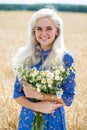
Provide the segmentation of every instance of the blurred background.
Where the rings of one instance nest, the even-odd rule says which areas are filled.
[[[17,104],[16,103],[12,97],[13,93],[13,89],[15,78],[12,68],[12,60],[15,55],[20,47],[26,44],[27,41],[28,27],[29,20],[34,12],[39,9],[45,7],[46,5],[50,6],[53,5],[56,9],[58,12],[63,21],[64,29],[64,39],[66,47],[73,55],[75,60],[76,68],[76,94],[75,99],[71,107],[65,107],[67,124],[67,130],[87,130],[87,77],[87,0],[45,0],[30,0],[4,0],[0,0],[0,130],[17,130],[17,124],[19,115],[21,108],[21,106]]]

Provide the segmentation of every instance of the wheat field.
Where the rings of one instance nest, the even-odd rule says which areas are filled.
[[[21,106],[17,105],[16,103],[12,97],[13,93],[13,87],[15,79],[12,69],[12,60],[14,55],[16,54],[17,50],[27,42],[28,24],[30,18],[33,12],[21,11],[6,11],[0,11],[0,130],[16,130],[17,128],[17,124]],[[64,24],[64,39],[66,47],[73,55],[75,60],[76,68],[76,93],[75,99],[71,107],[65,107],[67,124],[67,130],[87,130],[87,99],[86,101],[87,95],[87,13],[77,13],[63,12],[59,12],[59,14],[63,20]]]

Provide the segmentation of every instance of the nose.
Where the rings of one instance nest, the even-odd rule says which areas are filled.
[[[47,36],[47,34],[46,30],[43,30],[41,34],[43,36]]]

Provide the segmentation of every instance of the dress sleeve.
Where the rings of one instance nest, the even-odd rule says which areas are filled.
[[[75,94],[75,88],[76,84],[75,79],[75,71],[70,71],[70,73],[65,82],[62,86],[63,91],[62,98],[64,102],[67,106],[70,106],[72,104]],[[69,68],[73,65],[71,64],[74,64],[74,60],[72,55],[68,53],[64,55],[63,61],[65,68]]]
[[[14,85],[14,89],[13,98],[17,98],[21,96],[25,96],[22,85],[19,80],[18,76],[17,75]]]

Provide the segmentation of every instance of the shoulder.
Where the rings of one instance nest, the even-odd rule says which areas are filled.
[[[65,52],[64,56],[63,57],[63,62],[65,67],[69,67],[74,63],[74,59],[72,54],[69,52]]]

